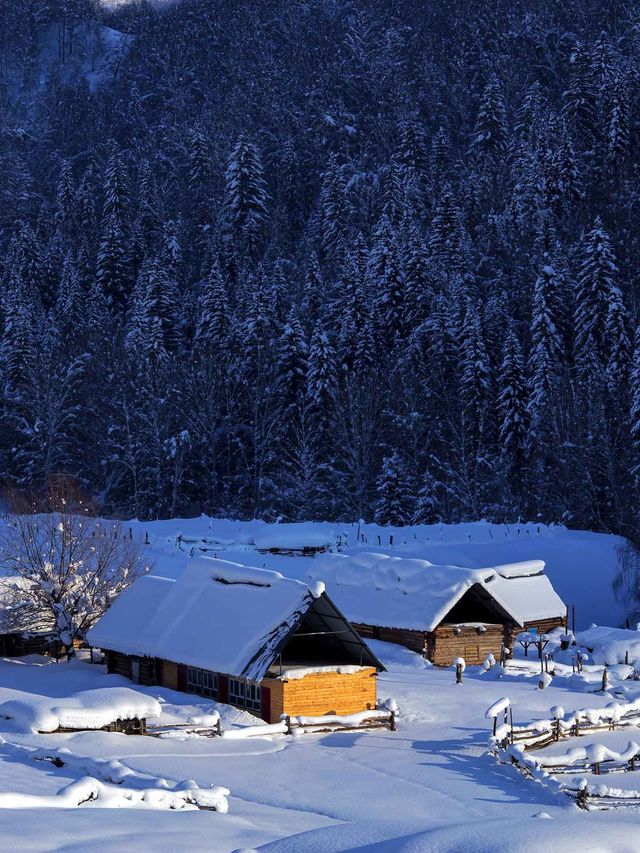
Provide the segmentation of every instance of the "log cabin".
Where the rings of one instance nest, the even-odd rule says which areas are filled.
[[[242,708],[269,722],[279,722],[281,715],[321,716],[328,714],[346,715],[376,708],[376,676],[384,667],[325,592],[324,585],[318,582],[311,585],[283,577],[281,573],[248,567],[213,558],[199,557],[192,559],[177,579],[151,575],[142,577],[123,593],[88,633],[87,641],[104,652],[109,672],[118,673],[141,684],[157,684]]]
[[[32,598],[28,581],[18,576],[10,576],[0,579],[0,657],[20,657],[32,654],[55,656],[62,654],[64,648],[57,638],[53,630],[53,620],[47,620],[29,606]]]
[[[362,637],[400,644],[423,655],[436,665],[450,666],[456,657],[463,657],[467,664],[481,664],[491,653],[498,660],[504,646],[512,655],[514,635],[523,630],[546,632],[557,627],[566,627],[566,607],[545,575],[543,561],[531,561],[479,569],[450,566],[437,566],[420,559],[399,558],[377,553],[359,553],[350,555],[328,555],[319,559],[317,567],[309,572],[311,579],[318,573],[325,575],[330,593]]]

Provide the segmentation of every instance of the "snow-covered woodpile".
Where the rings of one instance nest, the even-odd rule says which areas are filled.
[[[454,566],[436,566],[425,560],[393,557],[380,553],[360,553],[352,555],[333,554],[320,557],[308,575],[312,578],[325,577],[332,596],[364,637],[397,643],[424,654],[437,665],[450,665],[456,656],[462,656],[469,664],[480,664],[490,652],[499,657],[503,647],[512,651],[514,630],[519,629],[546,631],[566,623],[566,607],[544,573],[544,562],[536,560],[477,569]]]
[[[277,722],[283,713],[294,715],[351,714],[376,707],[376,674],[383,666],[326,594],[322,583],[307,584],[283,577],[280,573],[253,568],[206,557],[193,558],[177,580],[155,576],[144,576],[126,591],[88,634],[89,643],[104,650],[109,669],[144,684],[157,683],[241,707],[270,722]]]

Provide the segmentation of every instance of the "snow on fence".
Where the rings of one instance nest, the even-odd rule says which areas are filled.
[[[267,725],[245,726],[240,728],[227,730],[221,732],[222,737],[226,739],[240,739],[254,737],[263,737],[277,734],[288,735],[342,731],[351,731],[361,729],[387,728],[391,731],[396,731],[397,704],[392,700],[388,700],[386,707],[347,715],[299,716],[282,715],[280,723]]]
[[[558,705],[550,709],[551,718],[534,721],[525,727],[505,723],[497,725],[496,721],[503,708],[499,708],[495,713],[490,713],[508,698],[495,703],[485,713],[485,717],[494,719],[494,727],[493,736],[501,747],[518,742],[526,749],[539,749],[562,738],[577,737],[588,732],[605,731],[612,731],[618,728],[633,726],[640,727],[640,698],[625,703],[611,702],[604,707],[579,709],[568,714]]]
[[[550,709],[551,719],[534,721],[529,727],[513,726],[512,720],[507,724],[507,714],[511,715],[511,703],[507,696],[488,707],[484,717],[493,720],[493,732],[489,741],[491,753],[501,762],[513,765],[527,777],[559,793],[572,797],[580,808],[593,809],[640,805],[640,791],[632,791],[607,785],[589,785],[587,780],[573,774],[580,773],[598,775],[620,772],[633,772],[640,768],[640,744],[632,740],[619,752],[600,743],[590,744],[584,747],[573,747],[559,755],[531,755],[531,750],[540,749],[563,738],[576,737],[597,731],[613,731],[617,727],[640,726],[640,699],[623,704],[613,702],[602,708],[579,710],[567,715],[560,705]],[[572,778],[562,782],[555,776],[570,774]],[[499,717],[504,717],[504,723],[498,724]]]

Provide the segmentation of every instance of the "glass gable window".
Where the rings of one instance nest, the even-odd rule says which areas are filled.
[[[218,677],[216,673],[192,667],[188,667],[187,676],[187,692],[196,694],[213,699],[218,699]]]

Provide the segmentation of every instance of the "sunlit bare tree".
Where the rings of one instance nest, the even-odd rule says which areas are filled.
[[[92,507],[71,479],[60,476],[51,482],[44,495],[37,496],[14,492],[8,495],[9,515],[0,533],[0,560],[5,571],[11,578],[3,584],[3,603],[9,624],[14,621],[17,629],[46,630],[56,635],[69,654],[73,655],[73,640],[82,638],[87,630],[107,609],[115,598],[139,576],[150,568],[142,542],[117,521],[100,519],[92,515]]]

